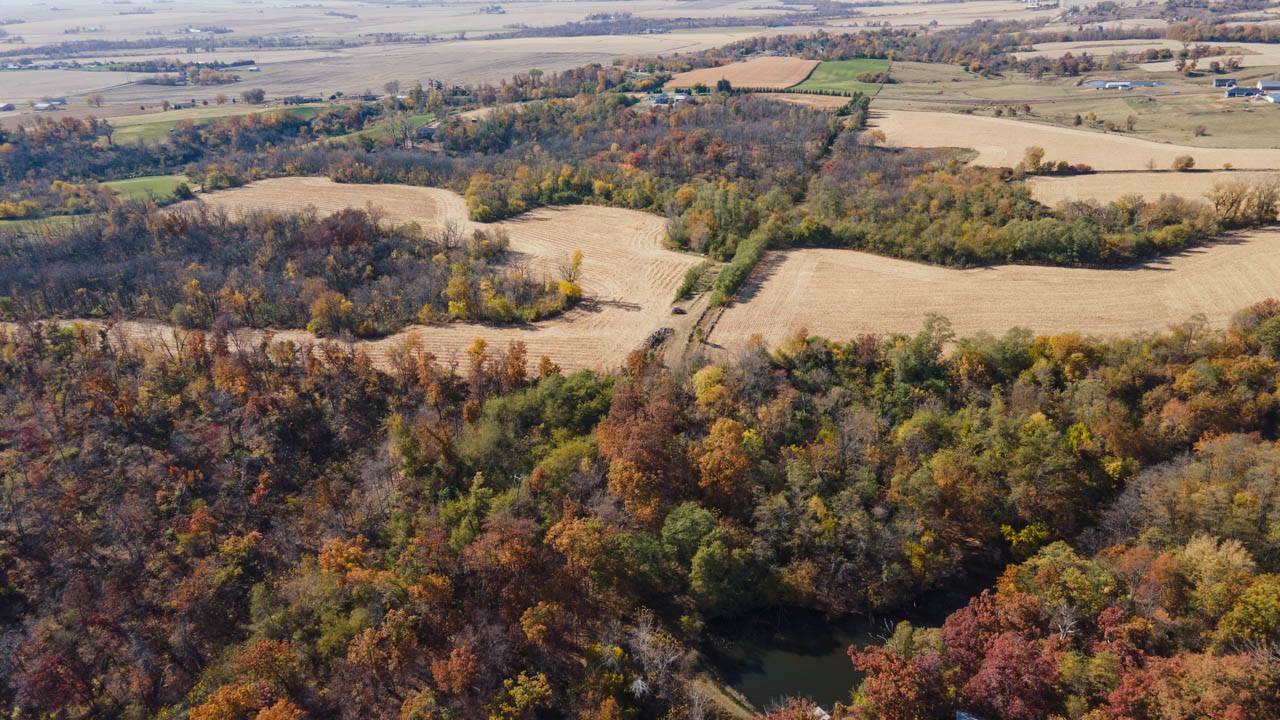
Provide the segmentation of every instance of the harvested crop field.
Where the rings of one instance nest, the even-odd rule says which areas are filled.
[[[412,327],[385,339],[358,343],[377,361],[385,361],[391,351],[411,340],[443,359],[464,358],[464,351],[478,336],[498,350],[515,341],[524,341],[531,363],[545,355],[566,369],[615,368],[657,328],[672,324],[671,300],[687,268],[699,262],[698,258],[664,249],[665,219],[636,211],[590,206],[539,209],[505,222],[485,226],[467,221],[465,204],[458,194],[439,189],[391,185],[343,185],[316,178],[283,178],[205,196],[201,202],[230,211],[263,210],[300,210],[313,206],[325,213],[345,208],[370,206],[380,209],[388,219],[398,222],[415,221],[428,228],[451,224],[467,233],[477,227],[502,228],[509,234],[513,263],[526,263],[536,272],[558,276],[559,269],[577,249],[583,252],[581,283],[586,298],[578,307],[555,319],[520,326],[496,326],[461,323]],[[274,336],[300,343],[316,342],[315,338],[304,331],[281,331]],[[130,334],[165,332],[164,327],[132,322]],[[245,333],[251,339],[261,333]]]
[[[667,87],[687,88],[699,83],[713,88],[720,79],[727,79],[734,87],[785,89],[803,82],[818,65],[819,61],[785,57],[765,57],[713,68],[705,68],[678,74],[672,77]]]
[[[1200,169],[1217,169],[1228,163],[1238,170],[1280,170],[1280,149],[1203,148],[1152,142],[1123,134],[1093,132],[1071,128],[1043,125],[1023,121],[955,113],[878,110],[872,112],[869,125],[884,132],[889,145],[917,147],[956,147],[971,148],[979,152],[973,163],[990,166],[1014,166],[1022,159],[1028,147],[1038,146],[1046,150],[1045,160],[1087,164],[1097,170],[1146,170],[1149,163],[1155,168],[1169,168],[1176,157],[1190,154]]]
[[[1110,56],[1119,50],[1136,55],[1149,48],[1177,50],[1181,48],[1181,42],[1174,40],[1160,38],[1155,39],[1102,40],[1088,41],[1066,41],[1037,43],[1032,46],[1033,50],[1011,53],[1014,57],[1020,60],[1038,56],[1055,59],[1060,58],[1067,54],[1078,56],[1086,53],[1096,57]]]
[[[855,17],[829,21],[827,25],[842,31],[846,28],[889,26],[899,27],[912,26],[956,27],[997,18],[1001,20],[1031,20],[1044,15],[1025,3],[1002,0],[978,0],[948,3],[936,2],[910,2],[880,5],[869,5],[859,8],[859,14]]]
[[[1127,195],[1140,195],[1148,199],[1155,199],[1164,193],[1191,198],[1201,198],[1219,183],[1238,181],[1255,182],[1269,177],[1280,180],[1280,174],[1269,172],[1214,171],[1185,173],[1169,172],[1105,173],[1067,177],[1030,177],[1026,182],[1037,200],[1051,206],[1065,200],[1093,199],[1105,203]]]
[[[752,96],[820,109],[836,110],[843,107],[849,103],[850,98],[841,96],[817,95],[801,93],[760,93]]]
[[[1041,333],[1077,332],[1102,336],[1161,330],[1202,313],[1213,326],[1224,326],[1233,312],[1276,294],[1280,286],[1280,230],[1264,230],[1241,235],[1228,241],[1129,269],[1107,270],[1012,266],[960,270],[913,263],[850,250],[813,249],[770,252],[740,294],[706,337],[710,346],[728,354],[748,346],[757,333],[769,347],[779,345],[803,328],[814,334],[844,341],[863,333],[918,332],[927,313],[947,316],[960,336],[983,331],[999,334],[1015,326]]]

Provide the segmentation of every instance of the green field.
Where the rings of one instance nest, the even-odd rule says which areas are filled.
[[[23,232],[43,229],[52,230],[64,227],[89,216],[85,215],[59,215],[42,218],[11,220],[0,220],[0,232]]]
[[[384,120],[358,131],[330,138],[329,141],[337,141],[349,139],[369,138],[373,140],[379,140],[389,136],[391,132]],[[415,130],[430,123],[435,117],[434,113],[410,115],[408,119],[411,127]]]
[[[109,121],[115,128],[114,141],[122,144],[151,143],[162,141],[180,120],[189,120],[196,124],[203,124],[217,118],[255,113],[265,114],[291,112],[303,117],[311,117],[321,105],[307,105],[265,109],[261,106],[235,105],[214,106],[114,118]]]
[[[860,92],[868,95],[876,93],[880,84],[861,82],[857,80],[858,76],[867,73],[885,72],[889,69],[890,61],[879,59],[856,59],[850,60],[823,62],[817,66],[806,80],[792,89],[799,91],[830,91],[840,93]]]
[[[100,185],[111,189],[128,199],[147,199],[164,200],[170,198],[179,184],[187,182],[187,178],[183,175],[161,175],[159,176],[149,176],[104,182]]]

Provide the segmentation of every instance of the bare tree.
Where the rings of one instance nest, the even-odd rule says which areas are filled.
[[[387,131],[396,146],[400,148],[408,148],[412,147],[414,128],[411,116],[405,112],[398,112],[389,119],[386,124]]]

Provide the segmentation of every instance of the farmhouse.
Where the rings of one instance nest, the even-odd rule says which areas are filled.
[[[1237,82],[1235,79],[1227,78],[1218,78],[1213,80],[1213,88],[1232,88],[1237,86]]]
[[[1248,88],[1234,87],[1226,90],[1224,94],[1225,98],[1244,97],[1253,97],[1262,94],[1262,90],[1255,88]]]
[[[1259,80],[1257,83],[1257,89],[1262,92],[1271,92],[1280,91],[1280,80]]]

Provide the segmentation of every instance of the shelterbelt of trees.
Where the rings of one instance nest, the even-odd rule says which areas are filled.
[[[1000,719],[1062,718],[1273,717],[1280,713],[1280,502],[1276,391],[1280,373],[1280,302],[1249,308],[1223,333],[1191,323],[1166,334],[1097,342],[1071,335],[954,338],[940,318],[916,334],[836,342],[800,335],[778,350],[757,349],[732,362],[667,370],[638,353],[619,375],[563,374],[548,362],[529,378],[523,348],[474,346],[457,374],[421,349],[405,346],[382,373],[363,355],[331,347],[262,346],[232,349],[222,333],[196,331],[176,346],[143,349],[123,343],[109,331],[25,324],[0,333],[0,623],[0,703],[17,717],[366,718],[700,718],[714,711],[699,658],[709,622],[780,604],[842,613],[896,608],[927,590],[1010,563],[996,584],[935,629],[900,626],[890,640],[852,655],[866,677],[838,716],[948,718],[958,709]],[[774,717],[806,717],[798,700]]]

